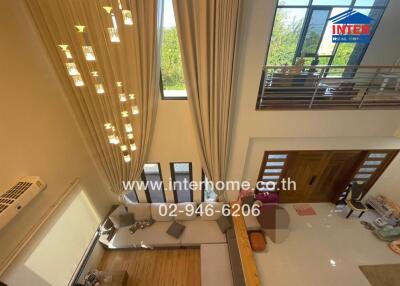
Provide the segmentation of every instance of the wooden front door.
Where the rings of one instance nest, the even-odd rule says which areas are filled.
[[[290,152],[287,165],[286,178],[296,183],[296,190],[282,189],[279,192],[280,202],[284,203],[303,202],[311,200],[317,186],[321,171],[322,170],[328,157],[328,153],[316,151],[300,151],[296,152]]]

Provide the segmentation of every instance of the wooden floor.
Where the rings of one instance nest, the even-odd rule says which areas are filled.
[[[200,273],[200,249],[169,249],[167,250],[120,250],[106,251],[98,268],[101,270],[107,270],[111,271],[126,270],[129,276],[128,285],[141,286],[171,286],[190,285],[199,286],[201,282]]]

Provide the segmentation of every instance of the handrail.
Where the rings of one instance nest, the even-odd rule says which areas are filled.
[[[317,65],[313,67],[320,68],[365,68],[376,68],[374,69],[381,68],[393,68],[400,69],[400,66],[386,65],[345,65],[347,66],[339,65]],[[293,65],[286,65],[288,66],[282,65],[267,65],[263,67],[273,69],[286,67],[290,68],[291,67],[296,67]],[[305,65],[303,66],[304,68],[308,67],[312,67],[312,65]]]
[[[260,286],[261,284],[259,278],[256,264],[253,256],[253,252],[248,238],[247,229],[243,216],[239,213],[238,216],[232,216],[232,219],[236,238],[240,256],[243,272],[245,280],[246,286]],[[230,202],[231,208],[233,208],[233,205],[238,204],[235,202]]]
[[[331,65],[279,66],[265,66],[263,73],[262,84],[257,99],[256,109],[336,109],[334,108],[347,109],[400,109],[400,66],[383,66],[367,65],[363,66],[351,65],[346,66],[340,65]]]

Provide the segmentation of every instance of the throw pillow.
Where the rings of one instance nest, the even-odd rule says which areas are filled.
[[[232,226],[231,217],[223,216],[221,216],[221,217],[216,220],[218,221],[216,221],[221,231],[221,232],[225,234]]]
[[[180,237],[185,229],[185,226],[179,223],[175,222],[174,221],[168,229],[166,233],[176,238],[177,240]]]
[[[125,214],[123,214],[119,215],[119,221],[120,227],[130,226],[134,224],[135,221],[134,216],[133,214],[129,213]]]
[[[254,203],[255,199],[254,200],[254,195],[250,196],[249,196],[242,198],[242,205],[249,205],[247,206],[252,207]]]
[[[114,226],[116,229],[120,228],[119,217],[120,215],[128,213],[127,212],[125,206],[121,205],[120,205],[109,215],[109,219],[111,220],[114,225]]]

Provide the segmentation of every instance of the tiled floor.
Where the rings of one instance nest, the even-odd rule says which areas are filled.
[[[289,236],[283,243],[275,244],[269,240],[267,250],[262,253],[254,253],[263,286],[286,286],[293,285],[300,286],[304,285],[311,286],[331,286],[335,285],[346,286],[357,286],[370,285],[358,267],[360,265],[366,265],[400,263],[400,256],[393,253],[388,247],[386,243],[377,239],[373,233],[363,227],[356,215],[345,219],[348,209],[336,208],[333,204],[320,203],[311,205],[318,214],[313,216],[298,216],[292,204],[281,205],[289,212],[291,223]],[[373,215],[368,213],[361,219],[370,220]]]

